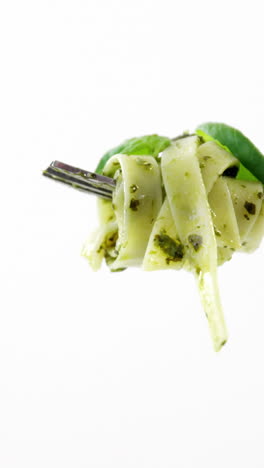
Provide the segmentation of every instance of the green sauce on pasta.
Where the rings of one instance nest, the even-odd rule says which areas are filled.
[[[252,252],[258,247],[264,234],[263,184],[256,180],[240,180],[235,177],[239,170],[240,162],[229,151],[212,140],[205,141],[198,135],[183,136],[168,143],[167,139],[163,139],[159,157],[147,154],[115,154],[108,157],[102,170],[103,174],[117,179],[112,201],[98,200],[100,226],[88,240],[83,249],[83,255],[87,257],[93,270],[98,270],[104,258],[111,271],[119,271],[132,266],[142,266],[145,271],[164,269],[186,269],[194,274],[211,333],[215,350],[218,351],[226,342],[228,337],[222,310],[217,279],[217,267],[230,259],[236,251]]]

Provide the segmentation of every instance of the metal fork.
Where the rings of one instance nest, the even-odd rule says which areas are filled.
[[[53,161],[46,170],[43,171],[43,175],[52,179],[68,185],[76,189],[97,195],[106,199],[112,199],[112,193],[115,187],[116,183],[114,179],[95,173],[80,169],[59,161]],[[171,141],[174,142],[179,139],[194,135],[187,132],[171,139]]]
[[[112,193],[115,187],[115,180],[111,178],[102,175],[77,168],[59,161],[54,161],[41,173],[45,176],[68,185],[76,189],[97,195],[106,199],[112,199]]]

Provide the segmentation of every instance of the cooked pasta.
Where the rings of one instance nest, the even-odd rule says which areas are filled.
[[[217,281],[217,266],[230,259],[235,251],[251,252],[259,246],[264,233],[263,184],[257,181],[241,180],[234,178],[239,168],[239,161],[228,151],[213,141],[204,142],[197,134],[174,140],[157,158],[147,155],[116,154],[110,157],[104,167],[103,174],[115,178],[116,184],[112,201],[99,199],[99,228],[87,241],[82,252],[88,259],[92,268],[98,271],[104,258],[111,271],[117,271],[132,266],[141,266],[147,271],[162,269],[187,269],[195,275],[202,302],[209,325],[215,350],[219,350],[227,339],[227,332],[221,306]]]

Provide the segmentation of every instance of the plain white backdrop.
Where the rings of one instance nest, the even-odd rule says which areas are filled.
[[[103,153],[126,138],[151,133],[174,136],[207,120],[223,121],[240,129],[251,138],[260,149],[264,149],[264,103],[263,18],[262,1],[184,1],[67,0],[23,1],[6,0],[1,3],[0,24],[1,69],[0,80],[1,229],[0,362],[0,468],[264,468],[264,412],[264,327],[263,246],[252,256],[238,255],[219,270],[219,282],[225,314],[230,334],[229,342],[220,353],[214,353],[193,278],[185,272],[160,272],[149,274],[136,269],[111,275],[105,267],[95,275],[80,254],[82,243],[97,223],[95,198],[56,184],[42,177],[40,172],[55,158],[92,171]]]

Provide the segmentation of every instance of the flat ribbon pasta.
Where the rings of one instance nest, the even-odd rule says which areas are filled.
[[[215,349],[219,350],[227,339],[227,333],[221,306],[217,282],[217,247],[211,213],[197,155],[197,150],[199,143],[199,138],[195,136],[180,140],[164,151],[161,162],[162,176],[172,215],[190,267],[195,274],[205,312],[208,320]]]
[[[162,192],[159,166],[156,160],[150,156],[135,156],[117,155],[110,158],[105,167],[104,174],[116,180],[116,188],[113,195],[113,203],[104,201],[100,202],[100,214],[102,225],[102,229],[104,229],[104,221],[108,215],[111,225],[114,219],[116,223],[116,235],[114,251],[109,253],[106,242],[102,241],[101,248],[104,252],[108,263],[112,271],[123,269],[130,266],[139,266],[142,262],[153,225],[161,206],[162,200]],[[91,261],[91,251],[96,251],[96,255],[100,255],[100,248],[97,243],[89,250],[90,239],[82,253]]]
[[[231,259],[234,251],[251,252],[258,247],[264,234],[264,218],[263,185],[259,182],[237,180],[235,177],[240,163],[229,151],[210,140],[204,144],[198,136],[187,136],[173,142],[161,155],[159,161],[151,156],[143,156],[119,154],[111,157],[104,168],[104,174],[115,179],[116,183],[112,201],[100,199],[98,203],[100,226],[85,244],[82,253],[89,261],[92,268],[97,271],[104,257],[111,271],[118,271],[128,267],[142,265],[144,270],[148,271],[160,269],[186,269],[192,271],[196,278],[203,306],[208,320],[215,349],[219,350],[228,338],[219,296],[217,280],[217,266]]]

